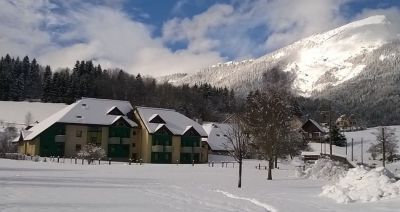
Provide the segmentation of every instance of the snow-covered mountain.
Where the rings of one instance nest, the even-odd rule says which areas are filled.
[[[194,74],[181,74],[162,77],[157,80],[162,81],[167,81],[175,85],[209,83],[214,86],[231,88],[237,91],[239,94],[246,95],[248,91],[262,87],[262,77],[264,72],[277,65],[281,67],[286,71],[290,71],[294,72],[296,79],[294,83],[295,88],[301,95],[310,96],[312,93],[321,91],[328,86],[336,86],[357,76],[364,71],[370,61],[365,58],[376,50],[384,45],[394,41],[400,39],[400,31],[399,23],[396,23],[385,16],[379,15],[356,21],[324,33],[317,34],[301,40],[281,49],[256,59],[237,62],[234,61],[215,65],[204,69]],[[382,60],[389,56],[394,57],[393,53],[387,52],[379,57]]]

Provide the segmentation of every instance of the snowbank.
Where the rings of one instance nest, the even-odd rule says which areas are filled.
[[[359,201],[362,202],[369,202],[376,201],[382,199],[391,198],[396,197],[400,195],[400,181],[396,182],[392,173],[386,169],[382,167],[374,168],[376,169],[369,170],[363,167],[357,167],[348,171],[345,177],[341,178],[336,184],[332,185],[327,185],[323,187],[323,192],[319,195],[328,197],[334,199],[339,203],[347,203]]]
[[[346,173],[346,171],[345,167],[341,163],[333,161],[329,159],[324,159],[324,158],[316,161],[311,167],[306,169],[304,172],[300,169],[297,169],[295,175],[298,177],[302,177],[312,179],[333,180],[337,180],[341,177]]]

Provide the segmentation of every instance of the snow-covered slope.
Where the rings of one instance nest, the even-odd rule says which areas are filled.
[[[0,127],[10,124],[16,125],[18,128],[24,126],[25,122],[25,116],[30,112],[32,116],[32,122],[39,121],[39,122],[45,119],[49,116],[67,106],[62,103],[50,103],[30,102],[26,102],[4,101],[0,101]]]
[[[265,71],[277,65],[281,66],[286,71],[290,71],[294,72],[296,79],[294,85],[296,90],[302,95],[309,96],[312,92],[322,90],[330,85],[334,86],[339,84],[356,76],[363,71],[369,61],[356,59],[372,53],[376,49],[387,43],[400,38],[400,31],[397,23],[384,16],[373,16],[368,18],[353,22],[335,29],[303,39],[288,46],[254,60],[249,60],[238,62],[229,62],[224,64],[220,64],[201,70],[197,73],[170,77],[162,77],[158,81],[168,81],[176,85],[184,84],[192,84],[209,83],[215,86],[231,88],[244,95],[249,91],[259,88],[262,84],[262,76]]]

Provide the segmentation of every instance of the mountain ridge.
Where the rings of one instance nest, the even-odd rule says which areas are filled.
[[[166,76],[158,78],[158,82],[169,82],[175,85],[187,84],[191,85],[195,84],[208,83],[217,87],[227,87],[236,91],[244,97],[249,91],[257,89],[262,86],[262,76],[264,72],[270,69],[274,66],[279,66],[285,71],[290,71],[295,73],[296,79],[294,83],[294,88],[300,95],[309,96],[316,92],[320,92],[327,88],[336,86],[357,76],[363,72],[368,63],[364,58],[375,50],[388,43],[399,39],[399,31],[388,17],[381,15],[377,15],[346,24],[340,27],[302,39],[287,46],[267,54],[256,59],[252,59],[243,61],[232,61],[205,68],[193,74],[182,74],[170,76]]]

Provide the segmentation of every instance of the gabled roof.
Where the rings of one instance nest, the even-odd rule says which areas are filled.
[[[303,128],[306,124],[310,123],[316,127],[318,131],[319,130],[320,132],[324,132],[323,133],[327,131],[319,124],[319,123],[312,119],[309,119],[305,124],[304,122]]]
[[[109,115],[125,115],[122,111],[117,108],[119,107],[114,106],[112,107],[108,110],[106,114]]]
[[[167,123],[157,114],[153,114],[149,119],[148,121],[151,123],[165,123],[163,124]]]
[[[44,120],[40,122],[29,130],[30,133],[24,137],[24,140],[32,140],[42,132],[52,125],[56,123],[86,124],[89,125],[110,125],[121,118],[121,117],[133,127],[137,126],[137,124],[126,116],[133,108],[131,104],[127,101],[113,100],[104,99],[88,98],[82,98],[82,99],[68,106]],[[115,109],[116,106],[123,115],[111,115],[107,114],[110,110]]]
[[[230,145],[227,137],[227,133],[232,129],[230,124],[224,123],[206,123],[202,125],[208,135],[207,142],[210,147],[213,151],[226,151],[226,145]]]
[[[159,108],[141,107],[136,108],[138,114],[140,118],[144,123],[149,133],[154,133],[161,125],[165,125],[174,135],[183,135],[187,130],[189,126],[193,127],[195,131],[197,131],[201,137],[207,137],[207,133],[204,130],[200,124],[193,120],[174,110],[168,109]],[[155,117],[155,114],[159,116],[166,123],[151,123],[150,120]]]

